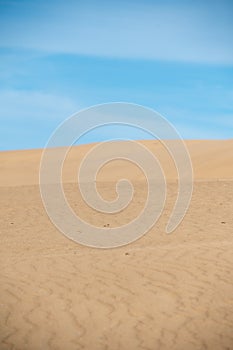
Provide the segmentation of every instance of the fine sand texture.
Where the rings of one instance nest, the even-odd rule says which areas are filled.
[[[233,350],[233,140],[217,141],[186,141],[193,162],[194,180],[193,195],[189,209],[183,221],[172,234],[165,234],[165,228],[177,197],[177,176],[175,166],[161,143],[157,141],[142,141],[158,157],[164,170],[167,180],[167,197],[165,207],[160,218],[151,230],[138,240],[125,246],[112,249],[99,249],[83,246],[70,240],[56,229],[47,215],[41,200],[39,186],[39,167],[42,150],[32,150],[0,152],[0,203],[1,207],[0,226],[0,350],[119,350],[205,350]],[[83,158],[94,145],[72,147],[64,164],[63,178],[65,194],[70,205],[77,214],[92,225],[109,228],[126,224],[139,215],[146,199],[147,185],[141,170],[128,161],[118,160],[108,163],[99,173],[96,183],[100,195],[106,200],[113,200],[116,196],[116,182],[121,178],[131,179],[135,192],[132,201],[126,209],[116,214],[106,214],[97,212],[85,204],[78,189],[77,180],[77,169]]]

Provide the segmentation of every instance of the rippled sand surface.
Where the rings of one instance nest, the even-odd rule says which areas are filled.
[[[0,229],[1,244],[0,249],[0,349],[35,350],[74,350],[130,349],[192,350],[209,349],[214,350],[233,349],[233,141],[187,141],[193,162],[195,176],[193,198],[187,214],[177,230],[168,236],[164,231],[176,198],[177,190],[175,171],[168,165],[166,155],[155,141],[144,142],[161,159],[168,177],[168,193],[165,208],[159,220],[147,234],[135,242],[121,248],[101,250],[82,246],[66,238],[53,226],[42,205],[38,183],[38,170],[41,151],[0,152],[1,167],[0,178],[0,202],[1,206]],[[124,163],[109,164],[98,178],[97,186],[100,193],[105,199],[113,200],[115,194],[115,181],[122,176],[130,178],[135,187],[135,196],[128,209],[116,215],[100,214],[88,208],[81,199],[75,183],[76,166],[91,146],[87,145],[72,150],[64,174],[64,189],[71,207],[87,221],[101,227],[113,227],[127,223],[139,213],[146,197],[146,189],[143,176],[132,169],[132,165]]]

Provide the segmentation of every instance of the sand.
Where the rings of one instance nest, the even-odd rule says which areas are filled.
[[[41,150],[0,152],[0,197],[1,207],[0,230],[1,239],[0,254],[0,349],[35,350],[44,349],[67,350],[88,349],[92,350],[177,349],[193,350],[208,349],[214,350],[233,349],[233,140],[220,141],[186,141],[194,167],[194,189],[192,201],[187,214],[178,228],[170,235],[163,232],[176,197],[176,172],[161,144],[156,141],[143,142],[160,158],[168,178],[168,195],[165,208],[161,217],[154,227],[142,238],[124,247],[103,250],[86,247],[69,240],[54,227],[47,215],[41,201],[38,183],[38,174]],[[116,215],[99,214],[90,209],[80,198],[75,182],[77,166],[92,144],[73,148],[68,157],[64,171],[64,188],[70,204],[84,219],[95,225],[112,227],[127,223],[138,214],[145,198],[146,189],[143,177],[139,170],[124,161],[112,162],[99,174],[97,187],[105,199],[113,199],[115,195],[115,181],[121,176],[130,178],[135,186],[135,198],[126,210]]]

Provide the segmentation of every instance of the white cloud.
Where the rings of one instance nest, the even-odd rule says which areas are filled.
[[[0,46],[11,47],[21,47],[52,52],[71,53],[114,57],[133,58],[139,58],[214,63],[233,64],[233,47],[232,43],[233,27],[226,5],[221,7],[209,2],[204,5],[200,2],[194,2],[186,6],[174,2],[156,3],[150,2],[145,5],[136,3],[132,6],[127,3],[116,3],[109,5],[89,3],[83,4],[71,1],[65,5],[51,3],[51,6],[42,6],[37,8],[33,4],[27,16],[10,17],[3,18],[1,29],[5,35],[1,35]]]
[[[20,121],[24,124],[24,121],[36,121],[49,120],[58,123],[62,121],[66,118],[77,111],[80,107],[72,100],[66,97],[40,92],[29,91],[15,90],[9,90],[5,91],[0,91],[0,120],[4,125],[4,122],[9,123],[9,121]]]

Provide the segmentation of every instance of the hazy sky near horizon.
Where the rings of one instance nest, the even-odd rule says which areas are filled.
[[[79,110],[96,104],[119,101],[140,104],[154,109],[167,118],[177,129],[183,138],[233,138],[233,1],[199,1],[172,0],[118,1],[64,1],[0,0],[0,119],[1,123],[0,150],[34,148],[43,147],[54,129],[65,119]],[[100,130],[85,137],[84,142],[98,141],[115,134],[115,130]],[[145,136],[132,129],[129,135],[136,138]]]

